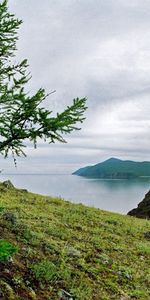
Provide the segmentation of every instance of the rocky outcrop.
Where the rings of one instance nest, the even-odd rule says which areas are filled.
[[[139,203],[137,208],[135,208],[132,210],[128,212],[128,215],[134,216],[139,218],[143,218],[150,219],[150,190],[145,196],[145,198]]]
[[[7,189],[14,188],[14,186],[10,180],[7,180],[2,183],[4,187],[9,188]]]

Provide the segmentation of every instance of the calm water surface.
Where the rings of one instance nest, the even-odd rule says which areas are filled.
[[[61,197],[67,200],[71,201],[75,203],[81,203],[106,210],[115,212],[119,212],[125,214],[130,210],[135,207],[144,197],[150,188],[150,178],[146,178],[135,180],[109,180],[89,179],[81,177],[70,175],[5,175],[1,175],[0,181],[7,180],[7,179],[11,180],[14,185],[19,188],[25,188],[33,192],[48,195]]]

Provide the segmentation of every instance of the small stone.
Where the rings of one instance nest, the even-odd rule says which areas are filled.
[[[150,231],[144,233],[144,237],[147,239],[150,239]]]
[[[131,299],[131,297],[127,295],[121,295],[121,297],[117,300],[127,300]]]
[[[16,214],[15,214],[12,212],[8,212],[4,214],[3,215],[3,219],[8,221],[12,224],[15,225],[17,223],[17,219]]]
[[[64,290],[60,290],[58,294],[59,298],[59,300],[73,300],[73,296],[71,294]]]
[[[21,192],[28,193],[28,190],[26,189],[20,189]]]
[[[141,255],[140,258],[140,260],[144,261],[145,259],[145,257]]]
[[[35,291],[31,288],[30,287],[29,296],[30,296],[32,300],[36,300],[37,299]]]
[[[31,204],[35,204],[36,202],[36,198],[33,198],[31,202]]]
[[[11,273],[9,269],[4,269],[4,271],[6,274],[10,274]]]
[[[81,252],[73,247],[67,247],[66,251],[68,256],[73,257],[81,257]]]
[[[8,261],[10,262],[8,263],[12,263],[13,265],[14,261],[12,257],[9,257]]]
[[[78,226],[77,224],[75,228],[80,231],[82,231],[82,229],[83,229],[81,225],[79,224]]]

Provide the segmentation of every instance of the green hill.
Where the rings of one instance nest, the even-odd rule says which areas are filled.
[[[8,181],[0,185],[0,299],[5,300],[45,300],[69,300],[73,299],[80,300],[103,300],[150,299],[150,270],[149,266],[150,256],[150,241],[145,233],[150,231],[150,222],[146,220],[137,219],[133,217],[121,215],[87,207],[80,204],[72,204],[61,199],[38,195],[27,192],[29,191],[15,189]]]
[[[83,176],[93,178],[124,179],[128,179],[135,178],[143,176],[150,176],[150,162],[145,162],[147,161],[141,162],[136,162],[128,160],[124,161],[116,158],[110,158],[110,159],[92,166],[88,166],[80,169],[74,172],[73,175]]]

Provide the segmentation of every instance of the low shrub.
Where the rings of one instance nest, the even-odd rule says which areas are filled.
[[[0,260],[1,262],[8,261],[11,256],[15,253],[17,252],[18,248],[14,246],[14,245],[9,242],[5,240],[2,240],[1,238],[0,243]]]

